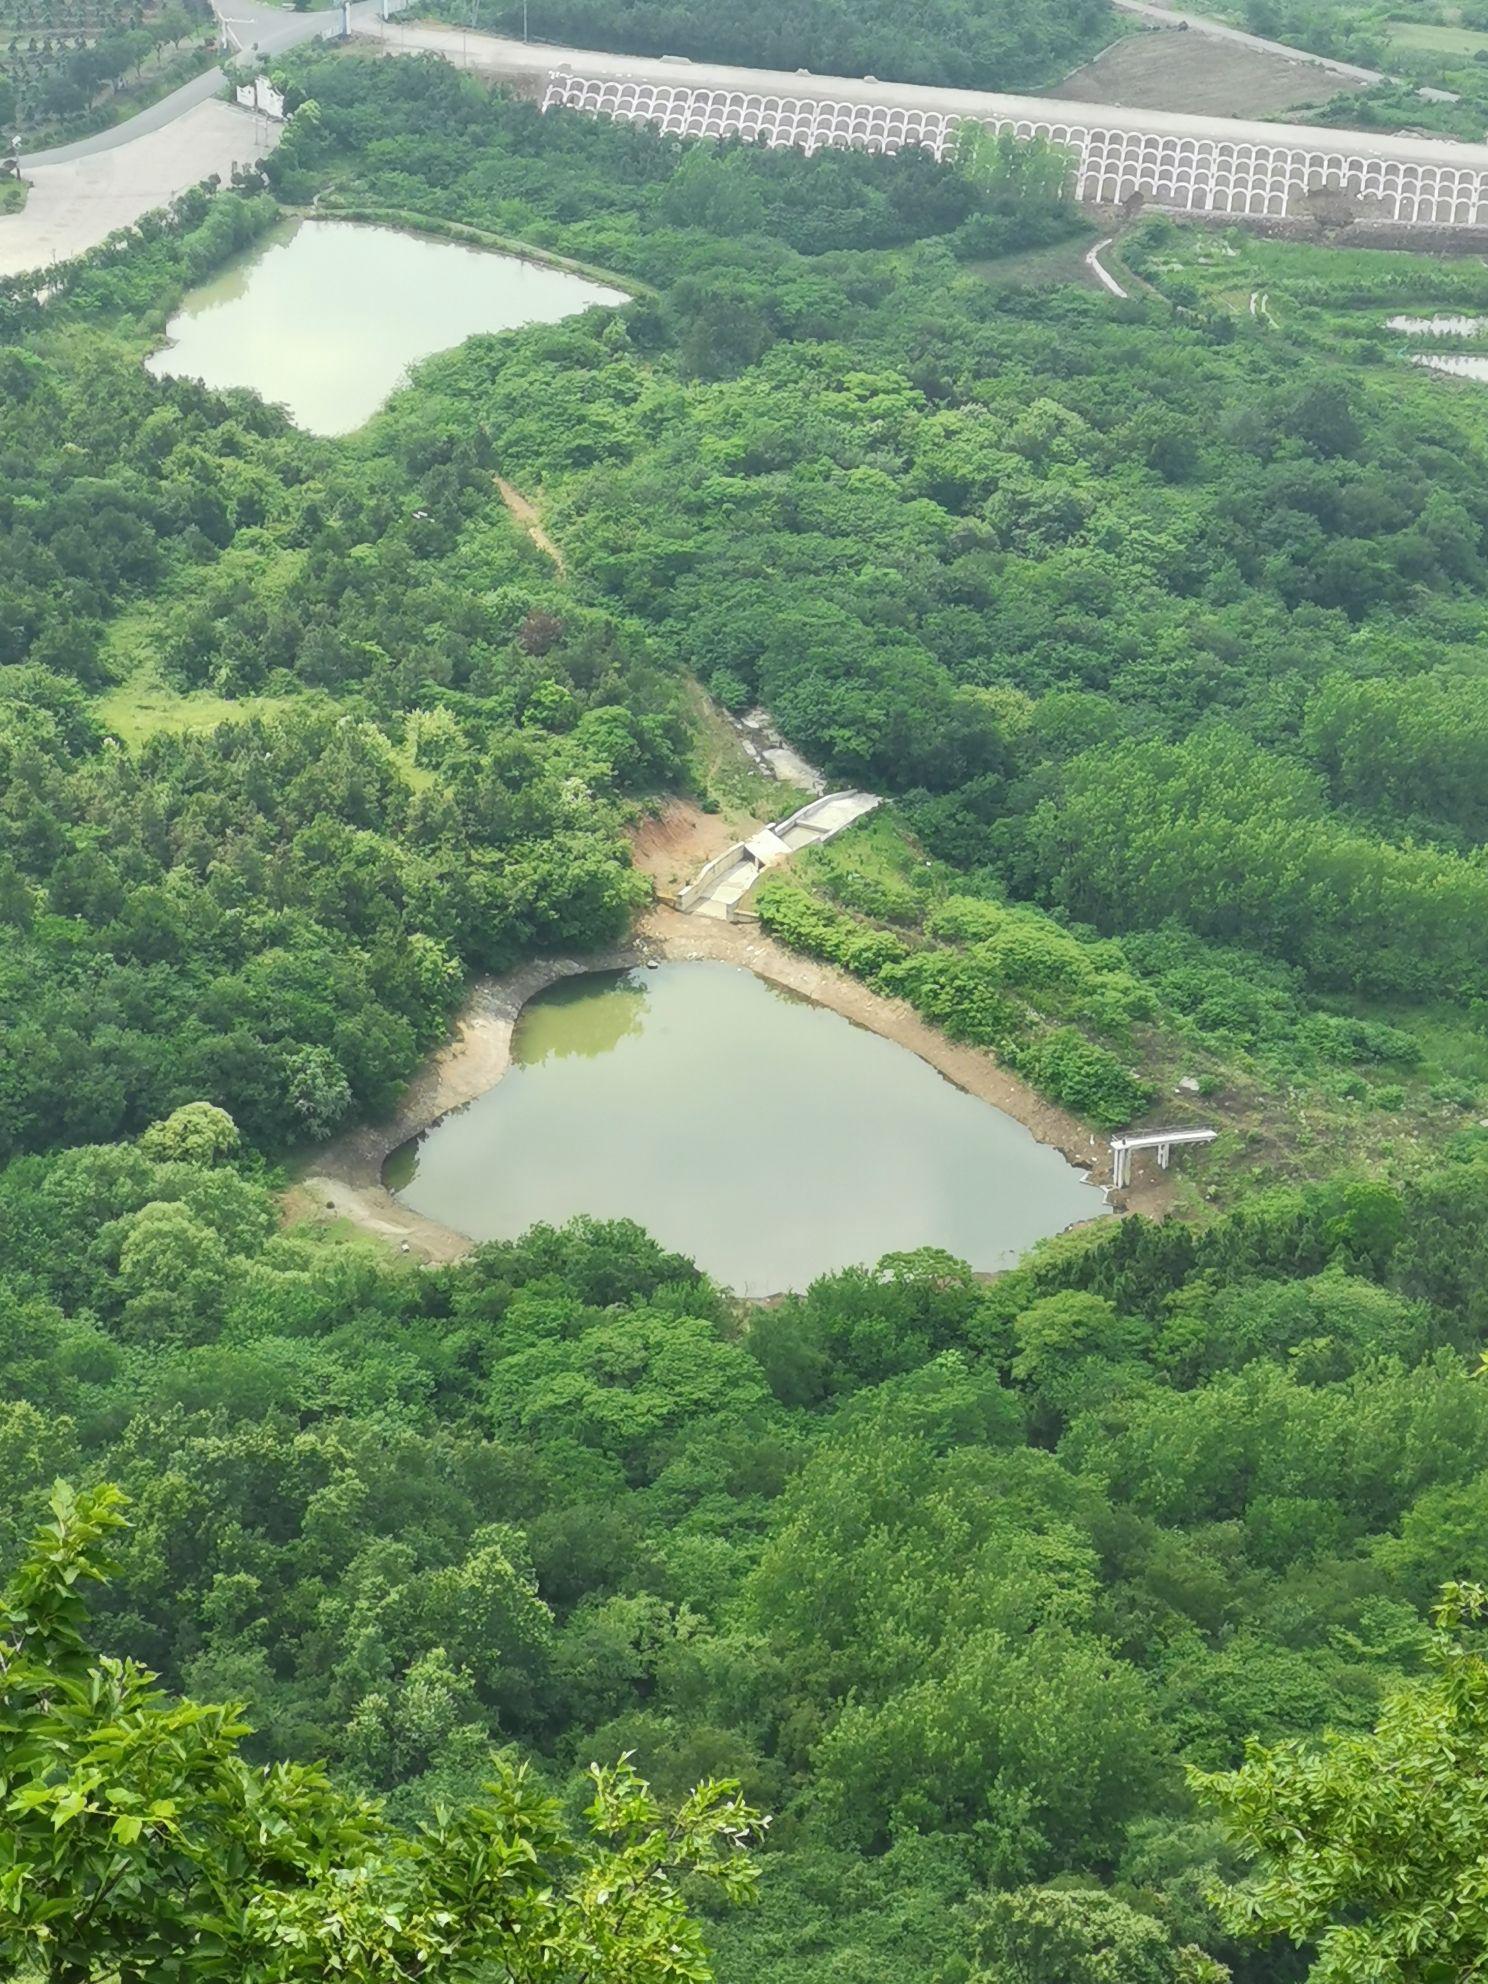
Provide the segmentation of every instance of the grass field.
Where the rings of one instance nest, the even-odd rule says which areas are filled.
[[[151,664],[145,663],[99,698],[94,708],[101,724],[127,748],[134,750],[161,732],[208,732],[224,722],[242,721],[251,716],[276,714],[298,699],[269,697],[228,699],[206,690],[181,693],[164,682]]]
[[[1325,102],[1351,86],[1309,63],[1244,47],[1197,32],[1161,29],[1128,35],[1065,79],[1049,95],[1124,106],[1232,116],[1267,116]]]
[[[1079,283],[1099,287],[1083,260],[1098,233],[1091,227],[1070,240],[983,262],[968,262],[967,268],[997,288],[1028,287],[1047,287],[1067,283]]]
[[[1488,48],[1488,33],[1459,26],[1392,20],[1381,24],[1392,48],[1470,59]]]

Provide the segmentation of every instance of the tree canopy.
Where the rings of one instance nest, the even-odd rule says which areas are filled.
[[[237,1707],[174,1699],[135,1661],[98,1654],[85,1638],[84,1587],[106,1577],[105,1543],[124,1523],[120,1493],[107,1484],[80,1495],[61,1482],[51,1492],[52,1513],[0,1599],[0,1776],[7,1798],[0,1858],[0,1959],[37,1962],[47,1979],[231,1979],[241,1984],[341,1975],[362,1983],[496,1971],[512,1980],[600,1976],[625,1984],[678,1984],[707,1977],[701,1940],[680,1899],[679,1877],[713,1882],[733,1901],[750,1895],[755,1871],[745,1851],[759,1824],[731,1786],[705,1783],[668,1819],[629,1766],[592,1771],[594,1795],[577,1838],[521,1765],[502,1758],[480,1801],[457,1811],[441,1808],[413,1834],[391,1828],[375,1802],[338,1792],[314,1766],[252,1766],[240,1753],[248,1728]]]

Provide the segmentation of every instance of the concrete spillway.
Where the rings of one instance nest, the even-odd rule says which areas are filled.
[[[815,799],[781,822],[767,826],[744,842],[737,843],[705,867],[679,894],[676,905],[684,911],[732,921],[738,904],[768,868],[778,865],[803,848],[829,839],[882,803],[876,795],[861,791],[841,791]]]

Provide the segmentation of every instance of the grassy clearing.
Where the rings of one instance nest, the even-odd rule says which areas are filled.
[[[980,276],[996,289],[1051,287],[1071,282],[1096,286],[1096,279],[1085,265],[1084,257],[1098,237],[1097,231],[1092,228],[1062,242],[983,262],[974,261],[967,264],[968,271]]]
[[[121,613],[110,625],[103,658],[114,683],[95,700],[95,713],[108,732],[133,752],[160,732],[207,731],[222,723],[285,706],[286,698],[229,699],[207,690],[183,692],[171,687],[161,675],[158,658],[156,614],[148,603]]]
[[[1452,25],[1440,25],[1421,22],[1391,20],[1384,25],[1391,48],[1473,59],[1480,50],[1488,49],[1488,32]]]
[[[306,705],[307,697],[260,695],[229,699],[208,690],[180,692],[163,681],[153,663],[146,660],[127,677],[97,699],[94,710],[103,726],[131,753],[159,734],[208,733],[223,724],[244,722],[255,717],[272,717]],[[426,790],[438,782],[437,773],[415,763],[410,746],[393,747],[401,775],[414,793]]]
[[[259,696],[232,700],[206,690],[180,692],[166,684],[152,665],[147,662],[100,697],[95,705],[100,722],[130,750],[137,749],[155,735],[165,732],[207,732],[224,723],[243,721],[252,716],[274,715],[288,709],[296,698]]]

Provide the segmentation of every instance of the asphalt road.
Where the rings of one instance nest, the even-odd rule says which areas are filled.
[[[1409,135],[1228,118],[1186,112],[1122,107],[1071,100],[1003,95],[938,86],[890,83],[873,78],[770,71],[674,58],[645,58],[522,41],[447,26],[378,19],[375,14],[358,22],[356,32],[381,41],[392,53],[436,52],[455,64],[523,83],[539,92],[554,71],[594,80],[633,81],[684,88],[926,110],[957,117],[1097,126],[1108,131],[1307,151],[1325,147],[1329,152],[1488,171],[1488,145]]]
[[[119,147],[166,126],[222,90],[227,79],[222,67],[214,67],[116,126],[70,144],[34,152],[21,151],[23,170],[81,159]],[[261,0],[218,0],[217,13],[235,53],[253,49],[268,56],[338,29],[340,8],[333,7],[301,13],[282,7],[261,4]],[[353,9],[353,23],[379,12],[379,7],[366,1]]]
[[[969,115],[1049,116],[1056,100],[989,96],[985,93],[884,83],[876,79],[788,74],[677,60],[649,60],[381,19],[381,0],[359,0],[351,11],[354,32],[383,40],[392,52],[433,51],[468,67],[538,83],[560,65],[589,77],[636,77],[697,86],[921,106]],[[300,13],[258,0],[213,0],[233,47],[271,55],[338,28],[338,7]],[[1270,144],[1317,143],[1317,133],[1307,127],[1081,104],[1081,110],[1112,128]],[[119,126],[68,146],[22,155],[25,168],[88,158],[164,128],[222,89],[224,72],[216,67]],[[1485,147],[1335,130],[1329,144],[1371,155],[1445,162],[1455,152],[1465,164],[1481,165]],[[1295,58],[1303,52],[1207,20],[1154,5],[1148,0],[1116,0],[1129,11],[1168,25],[1186,19],[1196,31]],[[1339,74],[1366,81],[1378,80],[1376,72],[1322,58],[1307,58]],[[394,12],[407,0],[388,0]]]
[[[454,29],[421,31],[399,25],[396,35],[386,36],[395,50],[426,46],[452,58],[456,41],[466,56],[465,66],[534,75],[566,61],[592,75],[634,73],[638,65],[630,58],[513,42]],[[214,5],[235,52],[253,48],[268,56],[338,29],[339,8],[335,6],[302,13],[258,0],[214,0]],[[219,66],[194,79],[122,124],[71,144],[22,154],[24,167],[62,163],[108,151],[169,124],[222,89],[227,78]],[[1113,0],[1122,10],[1168,28],[1183,23],[1210,36],[1269,53],[1308,60],[1339,76],[1370,83],[1387,80],[1377,72],[1303,51],[1222,25],[1207,18],[1139,0]],[[677,64],[678,78],[703,83],[716,79],[738,87],[748,72],[702,64]],[[380,27],[381,0],[362,0],[351,9],[355,31],[376,35]],[[786,78],[767,79],[762,73],[754,86],[778,87]],[[389,0],[394,13],[407,1]]]

